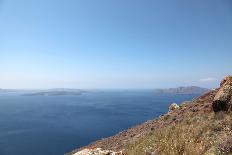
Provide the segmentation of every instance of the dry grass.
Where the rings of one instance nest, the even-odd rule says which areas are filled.
[[[232,123],[231,114],[218,113],[218,114],[211,113],[203,116],[201,115],[188,115],[184,120],[179,123],[173,124],[173,125],[161,128],[152,132],[146,136],[128,145],[125,150],[125,154],[132,155],[148,155],[153,153],[156,155],[211,155],[230,154],[228,153],[224,153],[220,152],[219,144],[223,141],[223,138],[218,138],[222,135],[228,134],[232,128],[227,131],[226,130]]]

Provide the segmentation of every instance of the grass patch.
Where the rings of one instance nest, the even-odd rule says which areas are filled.
[[[191,115],[187,116],[184,120],[179,123],[164,127],[157,130],[153,131],[147,135],[142,138],[127,145],[125,151],[125,155],[148,155],[153,153],[156,155],[214,155],[225,154],[219,152],[218,145],[220,142],[218,138],[221,132],[224,132],[224,126],[228,125],[222,124],[223,120],[226,122],[231,122],[231,116],[226,114],[220,114],[215,116],[213,112],[212,114],[207,114],[203,116],[200,115],[196,116]]]

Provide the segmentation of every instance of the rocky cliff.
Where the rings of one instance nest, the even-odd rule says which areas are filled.
[[[228,154],[232,154],[232,77],[228,76],[223,79],[218,89],[212,90],[199,97],[190,102],[182,103],[178,105],[174,104],[171,105],[167,114],[163,115],[156,119],[148,121],[142,124],[129,129],[111,137],[100,140],[82,148],[73,151],[68,155],[100,154],[98,155],[118,155],[122,154],[129,155],[181,155],[207,155]]]

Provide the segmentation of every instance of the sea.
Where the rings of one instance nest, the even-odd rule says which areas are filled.
[[[200,95],[196,94],[160,94],[156,93],[152,90],[93,90],[77,96],[26,96],[21,92],[10,92],[0,93],[0,155],[62,155],[79,147],[84,146],[94,141],[110,136],[151,119],[157,118],[162,114],[166,113],[170,104],[174,102],[179,103],[191,100]]]

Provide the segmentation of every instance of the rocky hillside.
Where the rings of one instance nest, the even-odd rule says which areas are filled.
[[[167,114],[163,115],[156,119],[148,121],[143,124],[133,127],[114,136],[97,141],[83,148],[78,149],[68,154],[71,155],[97,154],[102,155],[144,155],[207,155],[230,154],[232,153],[232,77],[228,76],[223,79],[219,88],[208,92],[207,93],[192,101],[179,104],[180,105],[174,104],[171,105]]]

